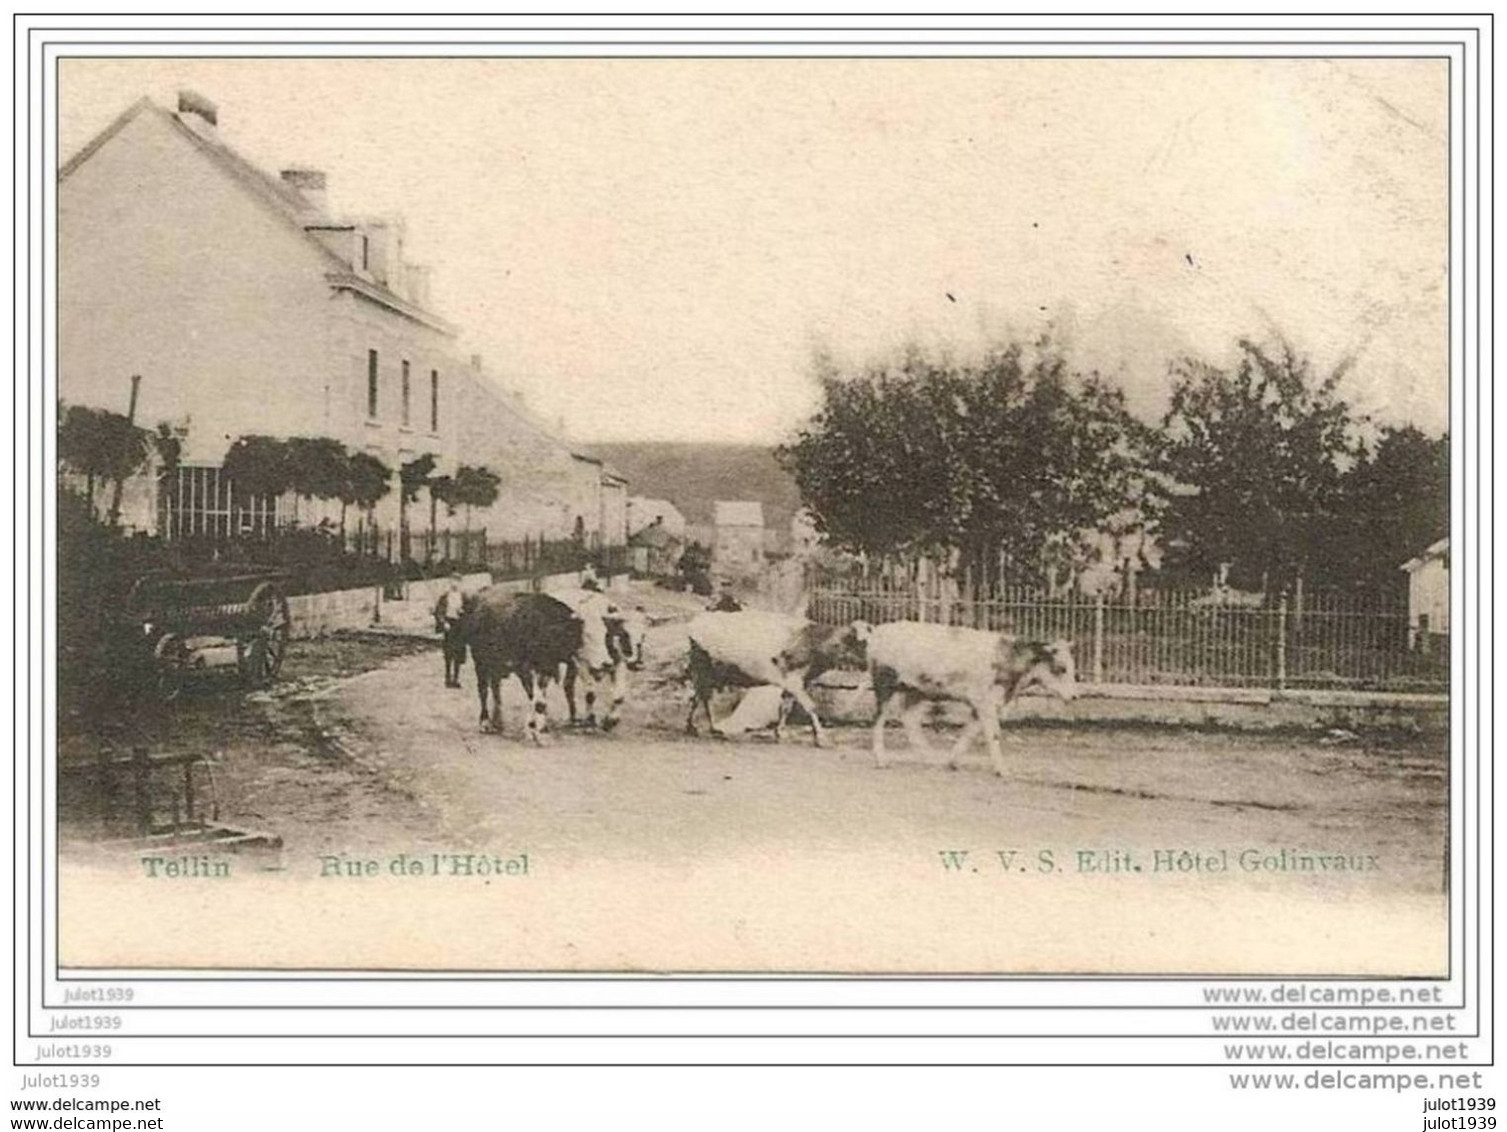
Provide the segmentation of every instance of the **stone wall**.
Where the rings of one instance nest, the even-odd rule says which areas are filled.
[[[340,630],[365,629],[371,627],[376,619],[381,600],[381,587],[372,587],[293,596],[288,599],[291,624],[291,636],[297,639],[316,637]]]

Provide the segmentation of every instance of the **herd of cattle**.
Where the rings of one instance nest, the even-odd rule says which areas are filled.
[[[999,719],[1007,704],[1026,689],[1037,685],[1070,701],[1076,694],[1074,662],[1068,641],[1035,641],[969,628],[911,622],[871,625],[862,621],[835,628],[772,612],[742,610],[700,613],[689,623],[686,679],[691,691],[686,730],[695,735],[698,709],[712,734],[720,733],[710,705],[715,692],[728,688],[779,690],[775,735],[779,738],[794,704],[805,712],[816,746],[827,742],[810,687],[822,676],[835,670],[866,672],[876,699],[872,744],[876,765],[885,766],[885,726],[897,707],[912,747],[928,749],[921,723],[933,704],[947,700],[967,704],[973,715],[951,749],[952,766],[981,730],[996,774],[1005,774],[999,740]],[[623,608],[609,595],[589,588],[553,593],[514,593],[495,586],[436,608],[436,627],[445,634],[446,684],[456,685],[467,651],[475,666],[482,730],[501,730],[500,685],[510,675],[517,676],[531,704],[526,734],[540,743],[548,724],[545,692],[551,681],[562,683],[572,722],[612,730],[628,693],[629,674],[643,667],[648,618],[642,609]],[[584,683],[584,717],[578,717],[576,690]]]

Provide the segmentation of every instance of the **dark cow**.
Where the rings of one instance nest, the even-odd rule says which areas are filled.
[[[529,739],[540,743],[547,726],[545,692],[550,681],[559,678],[563,670],[571,681],[575,671],[584,670],[598,680],[608,679],[613,692],[602,725],[606,730],[614,727],[623,696],[625,660],[611,645],[622,634],[621,626],[610,625],[600,616],[579,613],[548,594],[512,593],[495,586],[466,599],[462,632],[476,669],[481,728],[501,731],[500,684],[510,674],[518,677],[533,707],[527,724]]]

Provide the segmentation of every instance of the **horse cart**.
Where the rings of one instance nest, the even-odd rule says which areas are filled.
[[[189,576],[159,571],[140,577],[128,590],[121,613],[126,631],[133,634],[146,653],[140,657],[147,664],[159,698],[167,702],[177,698],[190,675],[234,672],[245,686],[260,688],[277,678],[288,647],[290,620],[284,571],[241,569],[235,572]]]
[[[264,687],[279,675],[288,646],[290,621],[285,572],[242,566],[190,574],[159,570],[137,577],[114,609],[104,651],[110,665],[129,670],[132,677],[119,686],[129,694],[171,702],[179,697],[188,679],[200,675],[231,674],[247,687]],[[201,752],[150,752],[147,744],[117,738],[99,745],[90,757],[61,759],[59,779],[68,784],[63,797],[80,800],[72,845],[92,850],[183,858],[183,854],[281,850],[281,838],[274,834],[238,828],[221,823],[215,761]]]

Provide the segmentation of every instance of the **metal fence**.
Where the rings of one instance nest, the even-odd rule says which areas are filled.
[[[278,501],[271,495],[253,495],[237,489],[218,467],[181,465],[160,474],[157,493],[157,528],[164,539],[227,544],[238,538],[267,538],[286,521],[279,513]]]
[[[809,610],[812,619],[834,625],[861,618],[877,624],[897,620],[942,622],[1041,638],[1070,638],[1080,680],[1098,683],[1413,691],[1443,691],[1449,686],[1448,639],[1411,631],[1405,594],[1362,594],[1343,591],[1310,591],[1302,595],[1267,595],[1246,606],[1203,592],[1142,589],[1133,599],[1072,594],[1054,596],[1026,587],[1002,587],[985,596],[972,596],[941,578],[816,576],[808,580]]]
[[[593,546],[574,539],[547,539],[542,536],[536,539],[525,538],[517,541],[487,543],[485,565],[498,579],[580,571],[591,565],[601,573],[620,573],[627,570],[629,549],[625,546]]]
[[[486,567],[488,549],[486,529],[474,530],[438,530],[431,532],[427,530],[410,530],[399,541],[403,558],[422,563],[447,563],[457,567]]]

